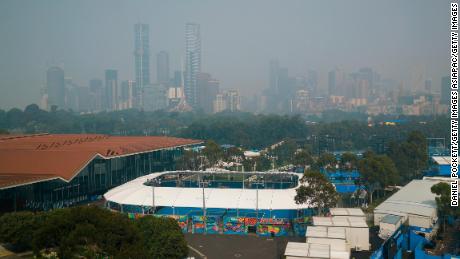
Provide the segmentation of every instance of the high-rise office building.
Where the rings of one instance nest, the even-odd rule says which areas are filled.
[[[440,103],[448,105],[450,103],[451,93],[451,86],[450,77],[448,76],[443,76],[441,82],[441,98]]]
[[[187,23],[185,32],[186,50],[185,78],[185,84],[184,89],[187,103],[196,109],[197,103],[197,77],[201,70],[201,47],[200,26],[199,24],[191,23]]]
[[[126,80],[121,83],[121,91],[119,105],[119,109],[123,110],[124,109],[129,109],[134,108],[135,100],[135,95],[136,91],[135,85],[135,81],[131,80]]]
[[[431,94],[432,92],[432,81],[431,79],[427,79],[426,81],[425,79],[425,84],[424,89],[426,93]]]
[[[103,85],[103,81],[99,79],[91,79],[89,82],[90,99],[91,107],[91,111],[99,111],[103,110],[105,101],[105,93]]]
[[[64,72],[61,68],[57,67],[52,67],[47,70],[47,92],[48,98],[47,100],[48,108],[52,108],[50,107],[55,106],[62,109],[65,108],[65,85]]]
[[[157,72],[157,82],[160,83],[164,84],[168,84],[170,79],[169,76],[169,56],[168,52],[164,51],[160,51],[156,56]]]
[[[105,80],[106,104],[105,108],[108,110],[117,110],[118,106],[118,93],[117,70],[114,70],[110,69],[105,71]]]
[[[141,106],[142,106],[142,99],[143,87],[150,84],[150,64],[149,41],[149,24],[141,24],[139,23],[134,25],[135,35],[134,42],[135,48],[134,52],[135,62],[135,79],[137,85],[137,89],[139,89],[139,94],[138,98]]]
[[[345,75],[343,71],[337,68],[335,68],[335,69],[329,72],[328,75],[328,92],[330,96],[338,96],[346,94],[347,91],[342,88],[345,88]]]
[[[213,102],[216,98],[216,96],[219,92],[219,81],[212,78],[210,74],[206,73],[200,73],[197,80],[198,96],[198,107],[202,109],[205,113],[213,113]]]

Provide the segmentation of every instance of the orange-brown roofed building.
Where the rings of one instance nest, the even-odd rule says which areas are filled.
[[[103,193],[109,189],[148,173],[169,170],[175,170],[175,162],[182,152],[183,147],[199,144],[203,141],[197,140],[158,136],[113,136],[97,134],[39,134],[35,135],[0,135],[0,211],[7,211],[21,209],[43,210],[68,206],[89,200]]]

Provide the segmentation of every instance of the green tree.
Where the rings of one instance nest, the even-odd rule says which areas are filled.
[[[357,168],[358,161],[358,157],[353,153],[349,152],[346,152],[341,155],[340,166],[342,170],[352,170]]]
[[[45,214],[42,213],[36,214],[32,212],[16,212],[12,213],[7,213],[0,217],[0,243],[9,243],[15,246],[20,250],[31,249],[32,247],[32,239],[36,230],[40,228],[43,224],[45,219]]]
[[[203,154],[206,158],[209,163],[209,166],[214,166],[219,160],[223,158],[223,151],[221,147],[215,142],[212,140],[207,140],[205,146],[205,147],[203,150]]]
[[[363,158],[359,161],[358,165],[358,169],[361,175],[362,184],[366,186],[369,193],[369,202],[372,203],[373,199],[373,195],[375,191],[380,190],[389,185],[396,185],[399,181],[399,175],[394,163],[388,156],[384,155],[376,155],[372,152],[366,152]]]
[[[390,143],[389,147],[388,154],[394,162],[401,173],[403,183],[406,183],[413,179],[418,178],[422,176],[422,170],[426,168],[428,164],[428,159],[427,144],[425,136],[419,131],[413,131],[409,133],[407,140],[401,143],[394,142]]]
[[[143,240],[142,242],[148,253],[148,258],[184,258],[187,256],[188,250],[185,239],[176,221],[172,219],[168,218],[144,217],[136,221],[137,228],[140,232]]]
[[[295,200],[296,204],[303,204],[308,202],[312,206],[317,208],[320,215],[325,208],[330,208],[336,206],[339,196],[335,188],[328,180],[324,175],[317,171],[307,170],[304,174],[300,181],[301,185],[296,189],[296,193]]]
[[[322,153],[318,158],[316,162],[316,169],[325,168],[329,170],[333,170],[335,171],[337,163],[337,161],[334,155],[330,153]]]
[[[431,192],[439,196],[435,198],[437,205],[438,210],[441,216],[456,216],[456,217],[460,216],[460,207],[455,207],[450,205],[451,199],[451,188],[449,184],[445,182],[439,182],[431,187]]]
[[[301,150],[294,155],[293,164],[297,166],[301,166],[304,167],[308,165],[312,165],[314,161],[310,153],[305,150]]]
[[[182,154],[178,159],[177,164],[177,168],[181,170],[198,170],[198,168],[200,164],[199,157],[199,153],[192,150],[185,150]]]
[[[436,200],[437,208],[439,216],[442,220],[442,225],[445,232],[446,224],[446,218],[450,216],[455,217],[460,217],[460,207],[455,207],[450,205],[451,199],[451,188],[449,184],[445,182],[439,182],[431,187],[431,192],[439,196],[434,199]]]

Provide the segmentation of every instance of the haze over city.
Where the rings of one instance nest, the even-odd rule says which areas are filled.
[[[390,78],[403,85],[404,89],[422,90],[426,80],[431,80],[433,92],[440,93],[441,77],[446,76],[449,70],[449,15],[443,15],[449,11],[449,1],[384,1],[380,2],[356,1],[117,1],[0,1],[0,8],[0,104],[0,109],[23,108],[29,104],[41,102],[41,89],[46,88],[46,72],[49,67],[58,66],[79,86],[88,86],[88,81],[94,78],[104,79],[104,70],[117,69],[119,80],[135,80],[134,63],[134,23],[149,24],[150,46],[150,75],[152,83],[156,81],[156,53],[166,50],[169,54],[171,76],[177,70],[181,70],[181,60],[185,63],[185,23],[192,22],[200,25],[201,43],[201,71],[207,72],[220,81],[220,89],[238,89],[243,96],[261,95],[263,90],[269,88],[269,60],[278,59],[281,66],[289,69],[289,77],[303,76],[311,69],[318,73],[318,93],[328,94],[328,72],[337,67],[349,74],[369,66],[384,79]]]

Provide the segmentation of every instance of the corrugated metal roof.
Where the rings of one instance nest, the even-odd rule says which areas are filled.
[[[95,157],[100,157],[106,159],[121,156],[129,155],[163,149],[200,143],[203,141],[179,138],[156,136],[134,137],[114,136],[95,134],[42,134],[40,135],[14,135],[10,136],[6,135],[0,138],[0,189],[41,181],[52,179],[61,179],[65,181],[69,181]]]

